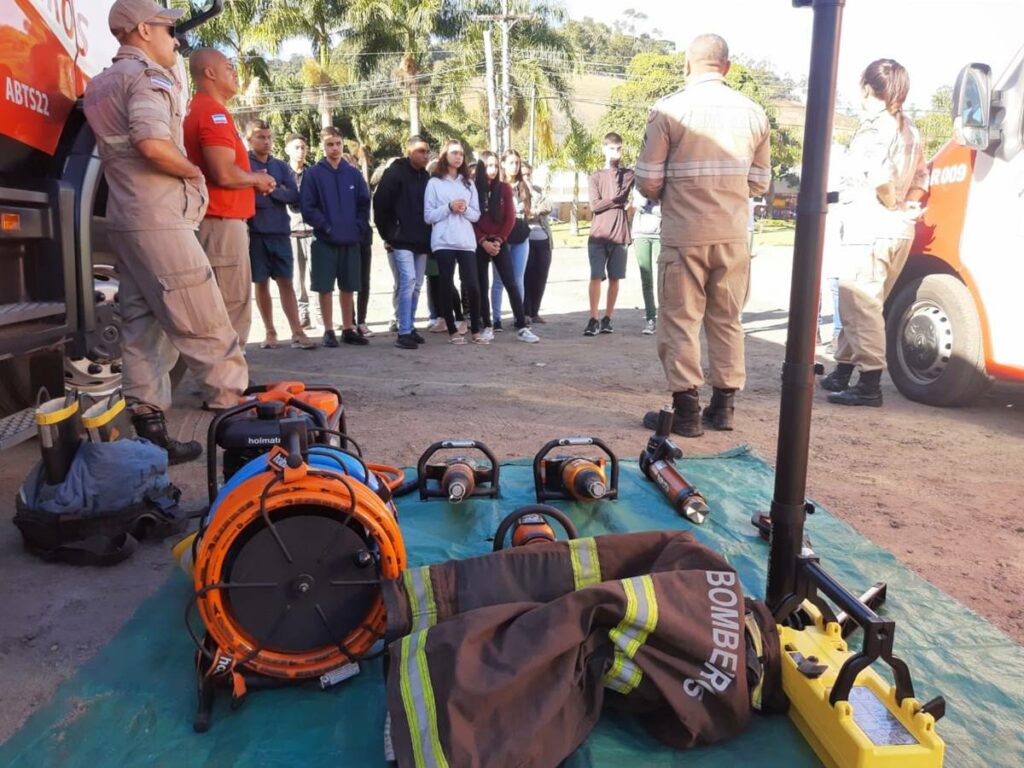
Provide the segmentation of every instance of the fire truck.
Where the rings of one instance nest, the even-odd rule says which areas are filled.
[[[83,113],[80,99],[90,78],[109,64],[118,44],[106,27],[111,0],[0,0],[0,450],[34,434],[33,408],[42,388],[57,397],[68,387],[94,393],[116,389],[120,379],[120,338],[115,263],[105,238],[106,188],[94,140]],[[220,11],[221,0],[215,0],[178,25],[176,32],[184,44],[186,32]]]
[[[986,64],[972,64],[962,69],[954,89],[954,136],[931,160],[927,212],[918,225],[910,258],[887,303],[887,354],[890,375],[900,392],[910,399],[937,406],[966,405],[981,395],[993,380],[1024,382],[1024,324],[1019,313],[1024,303],[1024,47],[997,80]]]

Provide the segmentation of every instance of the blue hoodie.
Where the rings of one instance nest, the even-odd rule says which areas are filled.
[[[325,157],[305,172],[300,192],[300,201],[303,218],[313,229],[316,238],[332,244],[359,244],[371,234],[369,223],[370,211],[370,197],[368,188],[361,174],[343,159],[335,170]]]

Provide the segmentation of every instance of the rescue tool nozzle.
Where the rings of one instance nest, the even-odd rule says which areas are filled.
[[[455,504],[459,503],[472,494],[475,488],[475,466],[471,459],[452,459],[446,468],[441,480],[441,487],[447,495],[449,502]]]
[[[565,488],[569,489],[572,496],[581,501],[599,500],[607,494],[607,484],[602,466],[588,459],[575,458],[565,462],[562,467],[562,480]]]

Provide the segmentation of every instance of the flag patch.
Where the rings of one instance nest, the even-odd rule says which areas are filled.
[[[169,91],[174,89],[174,84],[166,78],[159,76],[150,76],[151,84],[158,87]]]
[[[226,114],[220,113],[212,114],[212,122],[215,124],[227,125],[228,121]]]

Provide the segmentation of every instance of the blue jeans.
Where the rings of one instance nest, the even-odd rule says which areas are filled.
[[[513,270],[520,297],[525,296],[525,275],[529,254],[529,240],[520,243],[508,245],[510,252]],[[504,291],[504,285],[497,269],[493,268],[493,283],[491,289],[492,321],[496,323],[500,321],[501,315],[502,296]]]
[[[842,324],[839,306],[839,278],[831,277],[827,279],[832,298],[833,314],[833,337],[837,337],[842,328]],[[824,317],[821,312],[819,303],[819,313],[818,326],[824,325]]]
[[[407,250],[394,249],[393,255],[399,278],[398,287],[398,313],[399,335],[411,334],[414,329],[414,318],[423,281],[427,257],[426,253],[416,254]]]

